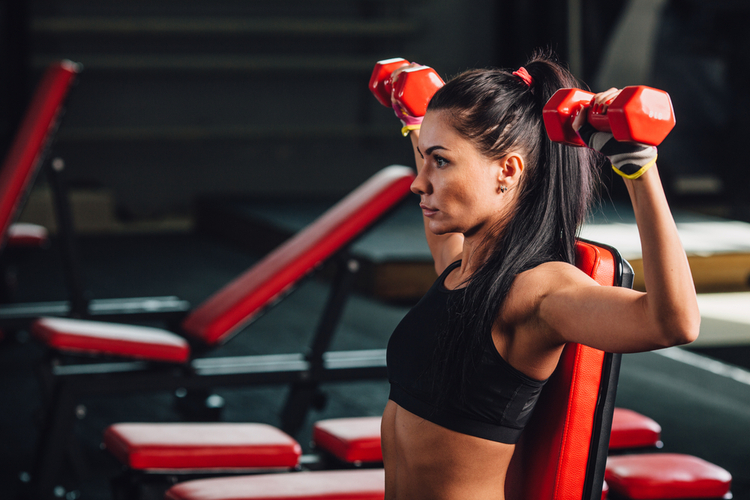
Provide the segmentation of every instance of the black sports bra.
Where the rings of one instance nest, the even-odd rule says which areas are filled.
[[[499,442],[513,444],[517,442],[523,429],[531,414],[545,382],[530,378],[507,363],[497,351],[490,335],[487,336],[481,361],[461,401],[454,398],[437,405],[438,396],[434,388],[430,367],[434,362],[437,339],[441,330],[447,324],[450,303],[463,293],[463,289],[449,290],[445,287],[444,282],[449,273],[460,265],[461,261],[456,261],[447,268],[424,296],[407,314],[393,332],[388,344],[387,355],[388,374],[391,387],[389,398],[403,408],[416,415],[443,427],[465,434]]]

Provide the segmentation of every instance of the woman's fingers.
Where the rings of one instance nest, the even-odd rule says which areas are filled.
[[[574,119],[572,125],[573,130],[578,131],[585,124],[586,120],[586,112],[584,112],[585,107],[583,104],[579,104],[578,108],[574,113]]]
[[[603,92],[596,94],[593,100],[592,105],[594,112],[599,113],[605,113],[607,108],[611,103],[619,94],[621,90],[613,87]]]
[[[594,113],[602,114],[606,112],[607,108],[619,94],[621,90],[613,87],[603,92],[596,94],[588,106],[591,107]],[[586,121],[586,117],[587,113],[582,111],[588,107],[581,104],[574,113],[574,119],[572,125],[573,129],[577,131],[583,126]]]

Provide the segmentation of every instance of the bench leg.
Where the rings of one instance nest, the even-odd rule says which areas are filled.
[[[59,381],[47,411],[43,427],[40,434],[31,481],[32,498],[37,499],[53,498],[56,488],[69,441],[74,429],[76,418],[76,395],[70,386],[63,381]]]
[[[281,429],[288,434],[294,436],[298,433],[305,423],[309,411],[311,407],[321,411],[327,403],[327,397],[320,389],[317,383],[311,382],[309,383],[296,383],[291,385],[285,404],[281,414]]]

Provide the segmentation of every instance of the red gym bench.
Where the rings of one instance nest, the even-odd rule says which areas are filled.
[[[653,500],[671,499],[694,500],[711,500],[732,499],[732,494],[730,490],[732,477],[728,471],[714,464],[690,455],[670,453],[656,453],[652,454],[621,455],[610,457],[607,464],[605,477],[610,489],[611,499],[628,500],[648,499]]]
[[[24,200],[46,157],[46,152],[52,140],[62,115],[65,100],[80,68],[76,64],[68,61],[52,64],[43,77],[38,87],[0,170],[0,244],[5,245],[9,236],[8,232],[19,212]]]
[[[379,172],[301,231],[194,309],[182,322],[179,335],[166,330],[62,318],[42,318],[32,323],[32,333],[49,347],[54,359],[45,366],[44,379],[51,381],[52,395],[32,477],[38,496],[49,496],[61,461],[64,446],[74,424],[76,403],[85,395],[184,389],[199,391],[221,386],[243,386],[257,384],[292,384],[282,416],[283,429],[293,432],[301,425],[323,382],[386,377],[384,351],[327,352],[359,263],[348,251],[349,245],[409,194],[414,172],[407,167],[391,166]],[[308,352],[280,355],[200,358],[201,353],[221,344],[244,328],[326,260],[337,264],[328,301]],[[99,362],[65,362],[71,353],[106,357]]]
[[[533,416],[517,448],[509,473],[507,499],[576,499],[597,500],[601,498],[607,450],[619,365],[619,355],[613,355],[575,344],[566,347],[558,367],[543,392]],[[170,500],[314,500],[333,499],[342,500],[383,499],[383,470],[375,469],[290,473],[205,479],[184,482],[170,488],[165,497]],[[577,265],[605,286],[632,286],[632,270],[614,249],[582,241],[577,244]],[[373,456],[372,446],[367,446],[354,458],[365,459]],[[350,430],[355,434],[360,430],[355,422]],[[322,439],[319,432],[315,439]]]
[[[657,422],[650,418],[635,411],[623,408],[615,408],[609,446],[610,454],[621,452],[632,452],[633,450],[662,448],[663,444],[661,440],[661,427]]]
[[[46,230],[23,225],[14,227],[13,223],[17,218],[39,171],[44,167],[51,187],[57,220],[58,232],[69,301],[0,304],[0,327],[26,327],[30,321],[41,315],[95,317],[106,319],[125,317],[136,319],[146,317],[172,318],[182,316],[188,307],[188,303],[175,297],[162,297],[86,300],[74,236],[62,161],[48,162],[49,151],[63,114],[65,102],[81,68],[78,64],[66,60],[52,63],[44,74],[33,96],[0,170],[0,249],[9,246],[40,244],[46,240]]]
[[[531,418],[516,447],[506,480],[506,500],[549,499],[571,499],[600,500],[602,491],[621,355],[609,353],[571,342],[565,347],[556,371],[546,384]],[[631,289],[633,281],[632,267],[613,249],[599,244],[581,241],[576,247],[576,265],[603,286],[623,286]]]

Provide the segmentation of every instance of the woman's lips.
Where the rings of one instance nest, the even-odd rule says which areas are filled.
[[[439,211],[424,204],[420,204],[420,208],[421,208],[423,212],[423,216],[430,217],[434,215]]]

